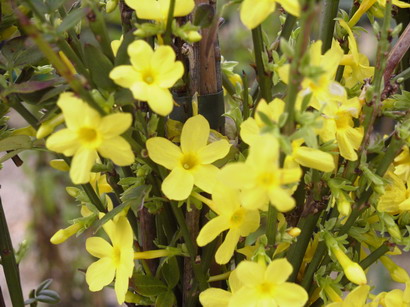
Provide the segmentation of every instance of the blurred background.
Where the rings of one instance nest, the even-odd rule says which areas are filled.
[[[50,288],[58,292],[62,300],[58,306],[117,306],[113,290],[109,289],[95,293],[88,292],[84,271],[93,260],[86,252],[84,242],[91,234],[86,232],[77,238],[72,238],[60,245],[53,245],[48,241],[56,231],[69,225],[67,221],[79,217],[79,207],[65,191],[65,187],[71,185],[67,174],[53,169],[48,165],[53,156],[45,152],[27,151],[20,155],[25,164],[17,168],[11,160],[3,164],[0,173],[0,193],[12,238],[13,246],[17,249],[22,245],[21,251],[24,255],[20,265],[20,274],[23,285],[24,297],[28,298],[29,292],[39,285],[41,281],[50,278],[54,280]],[[240,62],[234,71],[240,74],[243,69],[250,79],[254,78],[254,71],[250,63],[253,63],[251,33],[240,23],[237,4],[226,8],[223,15],[225,21],[221,26],[219,34],[221,52],[226,60]],[[403,286],[391,283],[388,273],[384,267],[378,264],[368,273],[371,284],[375,285],[374,293]],[[361,52],[367,55],[373,63],[377,44],[367,19],[363,18],[361,25],[366,29],[358,40]],[[119,14],[117,10],[108,16],[111,39],[119,39],[121,34]],[[10,112],[10,127],[18,128],[28,125],[17,114]],[[0,265],[0,284],[7,306],[11,306],[7,288],[2,270]],[[410,263],[405,256],[396,256],[400,264],[410,272]],[[273,15],[264,24],[264,29],[268,32],[277,21]],[[91,36],[84,24],[81,37],[89,41]],[[351,0],[341,1],[341,5],[347,10],[351,4]],[[220,6],[228,1],[219,1]],[[32,109],[33,113],[41,110]],[[45,303],[38,306],[47,306]]]

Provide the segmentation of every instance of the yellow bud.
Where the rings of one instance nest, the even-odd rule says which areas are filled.
[[[189,31],[187,35],[187,40],[190,42],[194,43],[199,41],[203,38],[202,37],[197,31]]]
[[[68,194],[74,198],[77,198],[79,194],[79,189],[74,187],[66,187],[66,191]]]
[[[175,255],[175,251],[168,250],[164,249],[159,249],[161,250],[155,250],[140,252],[135,252],[134,255],[134,259],[152,259],[164,257],[171,256]]]
[[[347,279],[354,283],[359,285],[363,285],[367,283],[367,280],[366,275],[364,271],[361,266],[357,263],[352,261],[339,247],[333,247],[332,250],[333,253],[337,259],[343,270]]]
[[[118,2],[118,0],[108,0],[106,4],[106,13],[110,13],[114,11],[117,6]]]
[[[387,256],[382,256],[380,259],[383,264],[389,272],[390,275],[393,280],[400,283],[406,283],[406,282],[410,281],[410,278],[406,270],[399,266]]]
[[[21,127],[23,128],[16,129],[12,131],[12,135],[20,135],[35,136],[36,134],[36,130],[31,126],[27,126],[25,127]]]
[[[301,232],[301,229],[297,227],[294,227],[292,228],[287,232],[290,236],[294,237],[294,238],[299,236]]]
[[[393,225],[389,227],[387,227],[387,229],[390,235],[394,238],[398,240],[402,240],[402,238],[401,233],[399,228],[396,224],[394,225]]]
[[[76,234],[81,228],[83,226],[78,223],[76,223],[64,229],[61,229],[54,234],[50,240],[51,243],[54,244],[60,244],[64,242],[73,235]]]
[[[62,159],[54,159],[49,162],[50,166],[57,170],[63,171],[65,172],[69,171],[70,168],[68,164]]]
[[[333,302],[342,302],[343,300],[340,296],[330,285],[326,285],[324,288],[324,290],[328,298]]]
[[[60,114],[50,119],[43,122],[40,126],[37,132],[36,137],[38,139],[44,138],[45,137],[52,133],[56,127],[64,122],[64,118],[63,114]]]

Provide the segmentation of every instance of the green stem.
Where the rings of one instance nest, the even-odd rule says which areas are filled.
[[[281,32],[280,35],[280,37],[286,39],[284,40],[289,40],[290,37],[293,29],[296,23],[297,19],[296,17],[290,14],[287,15],[287,16]],[[280,51],[280,49],[277,50]]]
[[[323,17],[319,32],[319,36],[322,41],[322,55],[331,48],[333,37],[335,22],[335,18],[337,15],[339,4],[339,0],[323,0],[323,8],[322,15]]]
[[[243,72],[241,78],[242,78],[243,88],[243,98],[242,96],[243,102],[243,119],[246,120],[250,115],[249,96],[248,80],[245,72]]]
[[[172,25],[175,7],[176,0],[170,0],[170,4],[167,17],[166,29],[164,35],[164,43],[167,45],[171,45],[172,41]]]
[[[195,262],[197,252],[197,248],[191,237],[191,235],[186,224],[185,217],[180,207],[179,209],[176,203],[172,202],[170,205],[174,215],[177,221],[179,226],[191,259],[194,273],[199,285],[199,290],[203,291],[209,287],[206,276],[202,270],[200,265]]]
[[[9,291],[11,302],[14,307],[24,307],[24,301],[18,267],[16,261],[14,252],[6,219],[4,211],[2,204],[1,197],[0,200],[0,254],[2,262],[2,266]]]
[[[271,254],[273,254],[274,247],[276,242],[277,224],[277,219],[278,211],[274,206],[270,205],[268,210],[266,228],[266,234],[268,241],[268,243]]]
[[[409,79],[410,77],[410,67],[408,67],[408,68],[404,70],[393,78],[392,81],[402,83],[404,81]]]
[[[272,100],[271,86],[272,86],[271,80],[265,70],[262,55],[264,51],[263,38],[261,25],[252,30],[252,37],[254,48],[256,67],[259,85],[261,90],[262,98],[269,102]]]
[[[39,126],[38,121],[38,119],[22,104],[23,103],[18,101],[15,101],[11,102],[10,106],[26,120],[33,128],[37,130]]]
[[[83,189],[94,206],[101,212],[106,212],[106,209],[102,203],[100,199],[94,190],[90,183],[86,183],[88,184],[83,184],[81,185]]]

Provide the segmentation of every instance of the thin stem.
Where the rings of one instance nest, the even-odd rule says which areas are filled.
[[[296,23],[297,19],[296,17],[290,14],[287,14],[287,16],[281,32],[280,35],[280,37],[286,39],[284,40],[289,40],[290,37],[293,29]],[[277,50],[280,51],[280,49]]]
[[[168,45],[171,45],[172,41],[172,25],[175,7],[176,0],[170,0],[170,5],[169,7],[167,19],[166,28],[164,35],[164,43]]]
[[[274,206],[270,205],[269,208],[267,218],[266,230],[266,234],[270,248],[272,252],[276,242],[277,224],[277,219],[278,211]]]
[[[21,103],[23,102],[15,101],[13,102],[11,102],[10,106],[26,120],[28,124],[30,124],[33,128],[37,130],[39,126],[38,121],[38,119]]]
[[[402,83],[404,81],[409,79],[410,77],[410,67],[408,67],[408,68],[404,70],[393,78],[392,81]]]
[[[106,209],[102,203],[100,199],[94,190],[90,183],[85,184],[81,185],[93,205],[101,212],[106,212]]]
[[[11,302],[14,307],[24,307],[24,301],[18,267],[16,261],[14,252],[6,219],[0,196],[0,252],[2,263],[3,270],[9,291]]]
[[[337,15],[339,4],[339,0],[323,0],[323,9],[322,14],[323,18],[321,23],[319,36],[323,43],[322,46],[322,54],[324,54],[327,50],[331,48],[333,37],[335,22],[335,18]]]
[[[269,102],[272,100],[272,95],[271,90],[272,82],[270,78],[267,74],[264,67],[263,59],[262,55],[264,51],[263,38],[261,25],[252,30],[252,37],[254,48],[256,67],[259,85],[261,90],[262,98]]]
[[[212,282],[226,280],[228,279],[231,273],[231,271],[228,271],[228,272],[213,276],[210,276],[208,280],[208,282]]]

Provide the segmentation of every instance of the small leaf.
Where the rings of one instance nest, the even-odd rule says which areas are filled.
[[[0,152],[5,151],[10,151],[20,149],[28,149],[32,147],[32,142],[29,136],[25,135],[14,135],[16,136],[11,136],[4,139],[0,140]]]
[[[163,282],[158,279],[154,277],[140,274],[138,274],[133,277],[133,279],[135,286],[136,292],[137,292],[142,295],[147,296],[156,296],[167,291],[168,290],[166,286]]]
[[[113,65],[109,59],[102,53],[101,49],[87,43],[84,48],[85,54],[85,59],[88,67],[90,71],[91,77],[94,82],[99,88],[107,90],[112,90],[115,86],[113,82],[109,77],[109,74],[113,68]]]
[[[31,298],[24,301],[25,306],[26,305],[32,304],[33,303],[37,301],[36,298]]]
[[[139,186],[134,186],[129,188],[122,194],[121,199],[123,203],[127,204],[131,204],[132,208],[138,210],[138,209],[142,204],[145,197],[149,192],[151,190],[151,186],[147,185],[141,185]]]
[[[169,288],[169,289],[173,289],[178,283],[180,278],[180,272],[178,264],[176,257],[170,257],[163,265],[161,271],[162,275],[166,282]]]
[[[38,286],[36,290],[37,292],[38,293],[42,291],[43,290],[47,289],[50,285],[52,283],[53,279],[47,279],[45,280]]]
[[[175,305],[176,300],[175,296],[172,291],[166,291],[168,292],[161,293],[157,298],[155,306],[158,307],[171,307]]]
[[[81,20],[84,16],[85,17],[88,12],[88,9],[84,8],[77,8],[79,9],[75,9],[68,14],[64,19],[57,29],[57,32],[61,33],[66,31],[72,28],[78,24]]]
[[[61,300],[59,294],[56,292],[52,290],[42,290],[38,296],[37,294],[37,301],[41,302],[54,304],[59,302]]]
[[[14,84],[5,90],[2,94],[6,96],[12,93],[16,93],[23,94],[31,93],[45,89],[50,87],[54,85],[55,84],[55,80],[52,80],[48,81],[29,81],[17,84]]]

